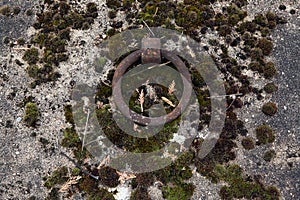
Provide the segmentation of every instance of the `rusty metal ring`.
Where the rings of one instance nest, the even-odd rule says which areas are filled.
[[[141,49],[134,52],[129,55],[121,61],[116,70],[113,77],[112,84],[113,93],[114,101],[119,109],[123,115],[137,123],[144,125],[148,125],[155,126],[164,124],[170,122],[179,117],[181,113],[187,106],[190,100],[191,95],[192,91],[192,86],[191,77],[189,72],[183,61],[176,55],[168,51],[164,50],[160,50],[161,56],[172,62],[180,73],[184,88],[182,96],[177,106],[171,112],[166,115],[157,117],[147,117],[130,110],[126,103],[124,101],[121,90],[121,79],[124,74],[129,67],[134,63],[138,61],[145,49]]]

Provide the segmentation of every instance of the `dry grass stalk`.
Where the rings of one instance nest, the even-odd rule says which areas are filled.
[[[68,191],[71,186],[77,184],[78,182],[82,177],[80,176],[74,176],[76,177],[71,177],[68,182],[67,182],[60,188],[59,192],[63,193]]]
[[[139,99],[138,100],[140,104],[141,108],[141,112],[143,112],[144,96],[144,92],[143,89],[142,89],[139,95]]]
[[[161,97],[162,100],[169,105],[173,107],[175,107],[175,106],[170,100],[165,97]]]
[[[175,90],[175,84],[176,86],[174,79],[169,86],[168,89],[168,94],[171,94],[169,95],[173,94],[173,93]]]

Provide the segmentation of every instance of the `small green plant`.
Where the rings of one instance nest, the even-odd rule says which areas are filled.
[[[269,103],[264,104],[262,108],[262,112],[267,115],[270,116],[272,116],[276,114],[278,110],[277,106],[276,104],[272,102],[267,102]]]
[[[36,104],[31,102],[27,102],[29,103],[26,103],[25,108],[25,112],[23,120],[26,125],[30,127],[34,127],[35,126],[37,121],[38,121],[39,113],[39,112],[38,108]]]
[[[256,137],[258,140],[259,144],[265,144],[274,142],[275,138],[274,132],[272,128],[270,126],[266,125],[261,125],[256,128]]]

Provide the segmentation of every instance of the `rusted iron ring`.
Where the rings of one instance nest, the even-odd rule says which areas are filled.
[[[182,113],[189,103],[192,91],[192,84],[190,74],[187,68],[182,60],[176,55],[168,51],[164,50],[160,50],[161,56],[172,62],[176,67],[180,74],[184,87],[182,96],[177,106],[171,112],[166,115],[157,117],[147,117],[137,113],[129,109],[123,98],[121,88],[121,79],[124,74],[129,67],[140,59],[145,49],[141,49],[134,52],[129,55],[124,59],[120,63],[117,68],[114,74],[112,83],[113,95],[114,101],[121,112],[124,115],[128,118],[139,124],[146,125],[155,126],[164,124],[172,121],[178,117]]]

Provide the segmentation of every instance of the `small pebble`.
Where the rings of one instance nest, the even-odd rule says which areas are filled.
[[[22,118],[23,117],[18,117],[16,120],[17,123],[21,122]]]

